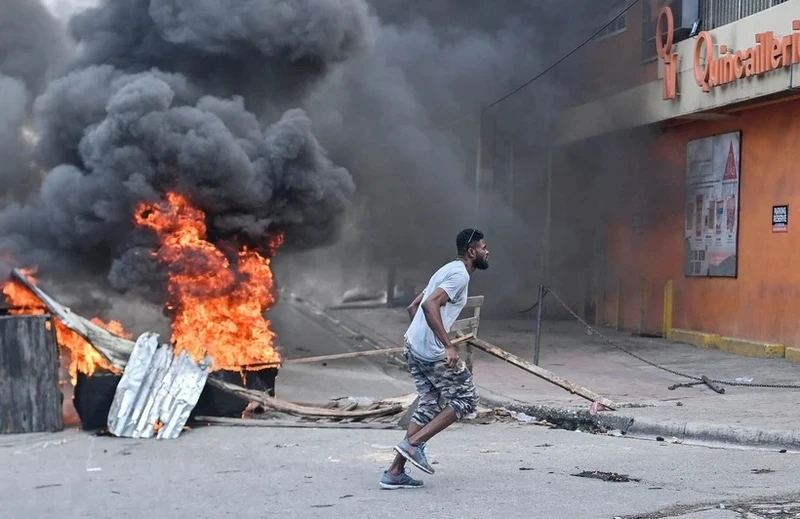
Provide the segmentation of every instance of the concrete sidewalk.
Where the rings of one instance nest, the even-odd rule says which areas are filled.
[[[668,385],[692,381],[655,368],[617,350],[576,322],[546,321],[543,326],[539,365],[625,406],[615,412],[605,411],[592,418],[587,411],[591,403],[481,351],[475,351],[475,379],[485,401],[516,407],[540,418],[566,416],[594,423],[608,429],[618,429],[631,436],[650,437],[662,436],[668,441],[675,437],[684,442],[711,444],[725,443],[776,449],[800,450],[800,389],[772,389],[753,387],[725,386],[726,394],[718,394],[705,385],[669,390]],[[690,375],[733,381],[738,378],[752,378],[752,383],[800,385],[800,366],[778,359],[749,358],[662,340],[634,337],[604,328],[600,332],[617,344],[656,364]],[[383,347],[398,346],[409,321],[405,309],[331,309],[326,312],[348,330],[358,330]],[[533,360],[535,321],[531,318],[513,321],[482,320],[479,337],[523,358]]]

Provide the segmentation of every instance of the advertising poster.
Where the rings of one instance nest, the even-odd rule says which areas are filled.
[[[740,171],[741,131],[729,133],[690,141],[687,146],[685,213],[685,272],[686,276],[737,277],[737,263]]]

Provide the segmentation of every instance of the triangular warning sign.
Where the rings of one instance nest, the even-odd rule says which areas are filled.
[[[738,178],[736,165],[732,141],[730,144],[728,156],[724,174],[723,176],[723,180],[735,180]]]

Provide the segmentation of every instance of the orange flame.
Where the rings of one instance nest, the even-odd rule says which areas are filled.
[[[73,386],[77,383],[78,372],[91,375],[99,368],[115,373],[121,373],[118,369],[112,366],[107,359],[78,334],[65,326],[60,320],[54,319],[56,326],[56,340],[60,347],[68,350],[70,357],[69,372]],[[41,315],[47,313],[47,308],[37,296],[22,284],[14,279],[3,284],[2,291],[7,301],[13,307],[8,311],[13,315]],[[114,320],[106,323],[95,317],[92,322],[122,337],[131,338],[132,336],[124,331],[123,326]],[[36,285],[36,281],[33,275],[37,271],[34,269],[20,269],[31,283]]]
[[[176,355],[185,349],[198,362],[207,352],[213,359],[212,369],[241,371],[247,366],[278,364],[281,358],[274,347],[275,335],[263,313],[275,304],[273,293],[274,282],[269,260],[257,252],[244,247],[231,260],[218,248],[208,241],[204,213],[179,194],[167,192],[165,203],[141,204],[137,209],[134,217],[137,224],[153,230],[159,238],[160,248],[154,255],[168,269],[168,309],[173,312],[172,335]],[[273,253],[282,243],[282,236],[271,240],[270,247]]]

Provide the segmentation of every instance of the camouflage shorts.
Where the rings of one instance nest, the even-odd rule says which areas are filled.
[[[459,360],[455,368],[449,368],[445,361],[427,362],[416,358],[406,347],[404,355],[408,365],[409,372],[415,384],[419,399],[417,408],[411,419],[419,425],[424,426],[443,410],[444,405],[451,407],[460,421],[474,411],[478,403],[478,399],[472,375],[463,361]]]

